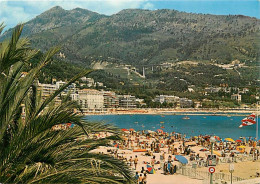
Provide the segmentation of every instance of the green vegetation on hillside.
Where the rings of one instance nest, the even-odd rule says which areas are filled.
[[[34,47],[45,50],[50,47],[56,45],[61,45],[63,52],[68,60],[76,63],[92,63],[98,61],[106,61],[131,64],[137,66],[140,64],[145,64],[182,61],[182,60],[213,61],[217,63],[229,63],[234,60],[237,59],[243,62],[250,61],[256,62],[259,57],[259,49],[257,44],[259,43],[259,19],[238,15],[230,15],[224,16],[204,14],[197,14],[181,12],[173,10],[154,10],[156,11],[134,9],[124,10],[116,14],[109,16],[102,15],[86,10],[79,8],[67,11],[59,7],[55,7],[38,16],[25,24],[25,31],[24,36],[30,36]],[[11,30],[4,35],[4,37],[10,35]]]

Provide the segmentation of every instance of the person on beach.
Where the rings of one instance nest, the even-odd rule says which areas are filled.
[[[168,160],[167,169],[168,173],[171,174],[172,168],[172,163],[169,161]]]
[[[147,175],[145,173],[142,180],[143,184],[147,184]]]
[[[136,177],[134,177],[138,184],[139,176],[138,172],[137,171],[135,176]]]
[[[164,175],[168,174],[167,173],[167,163],[165,162],[163,167]]]
[[[132,156],[131,155],[129,160],[130,166],[132,166],[132,162],[133,162]]]
[[[174,168],[173,174],[175,174],[177,171],[177,165],[175,163]]]
[[[136,171],[138,160],[137,155],[135,155],[134,163],[135,169]]]
[[[174,154],[174,148],[175,150],[174,143],[171,147],[171,154]]]
[[[160,156],[160,169],[163,169],[163,167],[165,160],[165,152],[163,152]]]
[[[174,172],[174,166],[175,166],[172,162],[171,165],[170,172],[173,176]]]
[[[145,170],[144,167],[142,167],[141,172],[141,173],[145,174],[148,173],[148,170]]]
[[[131,149],[134,149],[134,142],[135,141],[131,140]]]
[[[143,177],[141,173],[138,180],[138,182],[139,184],[143,184]]]
[[[196,161],[199,161],[199,157],[200,157],[198,152],[196,156]]]
[[[168,157],[168,162],[171,162],[172,160],[172,156],[170,154]]]
[[[181,145],[179,146],[180,154],[182,154],[182,146]]]
[[[151,164],[154,170],[156,168],[154,168],[156,160],[155,162],[155,156],[153,156],[151,160]]]

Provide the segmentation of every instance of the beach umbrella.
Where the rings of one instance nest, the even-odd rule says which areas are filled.
[[[183,164],[187,164],[188,162],[188,160],[184,157],[180,155],[175,155],[175,157],[177,160]]]
[[[119,148],[119,144],[115,144],[114,147]]]
[[[231,138],[226,138],[225,140],[229,142],[236,142]]]
[[[239,140],[234,141],[240,143],[243,141]]]
[[[128,131],[128,129],[122,128],[124,129],[120,129],[123,131]]]
[[[245,151],[245,146],[239,146],[235,149],[241,153],[244,153]]]
[[[158,134],[159,133],[163,133],[163,130],[159,129],[157,129]]]
[[[132,128],[130,128],[129,131],[136,131]]]
[[[220,137],[216,136],[215,135],[215,139],[219,141],[221,140]]]
[[[221,154],[218,152],[217,151],[213,151],[213,155],[214,154],[218,156],[221,157]]]
[[[238,146],[238,148],[246,148],[246,146]]]
[[[152,166],[147,164],[147,169],[150,175],[151,174],[155,174],[155,171]]]

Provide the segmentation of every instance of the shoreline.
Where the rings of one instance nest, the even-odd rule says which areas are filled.
[[[213,116],[245,116],[246,114],[257,113],[257,109],[237,109],[233,110],[223,109],[107,109],[107,111],[103,111],[99,112],[98,111],[82,113],[85,115],[186,115],[191,116],[195,115],[208,116],[208,115]]]

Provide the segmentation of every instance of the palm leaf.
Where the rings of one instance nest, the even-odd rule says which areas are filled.
[[[70,101],[67,96],[60,105],[55,105],[55,98],[73,82],[80,77],[88,74],[92,70],[87,70],[77,75],[48,98],[43,101],[34,83],[41,69],[51,61],[51,58],[60,48],[52,48],[43,56],[37,66],[31,69],[25,77],[21,78],[22,72],[30,59],[31,59],[37,54],[37,50],[30,49],[28,39],[22,39],[20,38],[23,25],[18,25],[9,41],[4,41],[0,46],[0,80],[1,84],[0,95],[0,183],[106,183],[134,183],[133,177],[132,173],[125,163],[108,155],[98,154],[94,152],[96,148],[110,144],[112,140],[121,140],[121,134],[118,128],[112,126],[99,123],[92,123],[85,121],[82,117],[74,113],[73,109],[78,107],[77,103]],[[77,125],[75,127],[67,130],[53,131],[52,126],[70,122]],[[101,139],[94,139],[91,135],[98,132],[108,132],[112,135]],[[21,115],[22,104],[25,109],[25,116]],[[79,140],[83,135],[85,139]],[[0,24],[0,33],[2,28]]]

